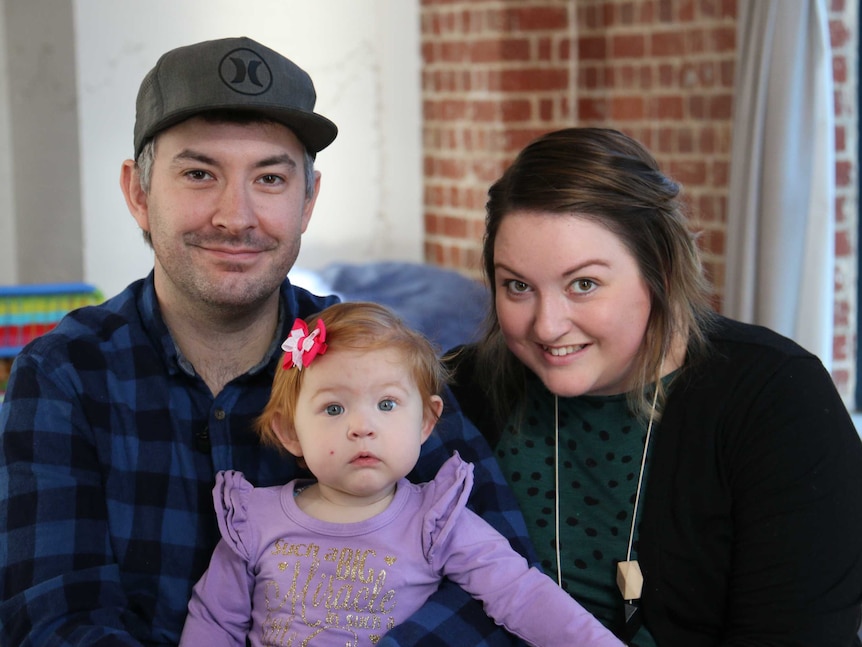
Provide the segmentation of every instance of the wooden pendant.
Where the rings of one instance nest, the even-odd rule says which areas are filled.
[[[635,600],[640,599],[642,593],[643,583],[643,576],[638,563],[635,559],[630,561],[622,561],[618,563],[616,580],[620,591],[624,600]]]

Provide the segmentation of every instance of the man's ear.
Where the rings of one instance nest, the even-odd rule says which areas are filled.
[[[303,452],[298,437],[292,424],[288,423],[282,415],[275,415],[271,426],[272,430],[279,439],[286,450],[296,457],[303,457]]]
[[[149,232],[148,203],[148,195],[144,192],[140,182],[140,175],[133,160],[129,159],[124,161],[121,168],[120,181],[120,185],[128,208],[140,228],[145,232]]]
[[[431,405],[430,410],[426,407],[424,414],[421,435],[421,442],[424,443],[432,432],[443,410],[443,399],[439,396],[435,395],[430,398]]]
[[[305,198],[305,202],[303,208],[301,226],[301,232],[305,233],[311,219],[313,210],[318,196],[320,188],[321,174],[319,171],[314,171],[314,187],[312,196]]]

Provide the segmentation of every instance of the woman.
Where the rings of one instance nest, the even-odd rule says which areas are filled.
[[[487,329],[479,343],[449,354],[460,403],[490,441],[525,515],[544,567],[582,604],[632,645],[670,647],[729,645],[856,646],[862,596],[862,444],[830,377],[816,357],[776,333],[714,315],[696,244],[678,202],[679,189],[640,144],[615,130],[573,128],[547,134],[527,146],[489,192],[483,260],[494,300]]]

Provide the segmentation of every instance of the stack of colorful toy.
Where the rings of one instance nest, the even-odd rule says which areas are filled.
[[[55,327],[66,313],[78,307],[100,303],[103,299],[101,293],[91,285],[79,283],[60,283],[7,286],[0,286],[0,402],[5,391],[8,369],[13,359],[27,343]]]

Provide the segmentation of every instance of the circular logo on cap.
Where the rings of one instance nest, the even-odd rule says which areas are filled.
[[[246,48],[239,48],[230,52],[222,59],[219,69],[219,73],[222,80],[226,85],[236,92],[247,95],[258,95],[268,90],[272,84],[273,76],[268,64],[254,51]]]

